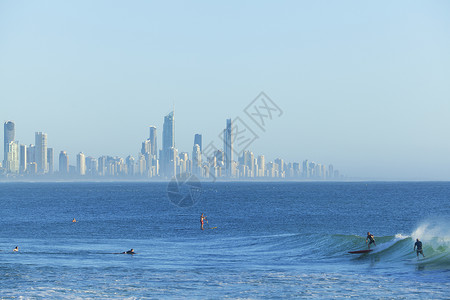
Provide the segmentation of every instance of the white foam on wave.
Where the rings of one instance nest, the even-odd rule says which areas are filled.
[[[423,221],[413,232],[411,235],[414,240],[419,239],[424,243],[429,243],[433,246],[450,246],[450,220],[441,218],[435,218],[437,219]]]
[[[398,240],[406,239],[407,238],[412,237],[409,235],[404,235],[400,233],[396,233],[398,234],[395,234],[395,238]]]

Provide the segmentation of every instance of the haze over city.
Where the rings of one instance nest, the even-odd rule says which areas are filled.
[[[75,6],[70,2],[49,1],[43,2],[5,1],[0,4],[0,121],[13,120],[16,125],[16,139],[22,144],[33,144],[35,131],[48,133],[48,145],[55,149],[55,158],[62,149],[69,153],[74,165],[76,153],[82,152],[95,157],[102,155],[123,156],[136,155],[143,140],[148,137],[148,126],[156,125],[161,140],[163,117],[176,107],[175,137],[176,148],[191,153],[194,133],[202,133],[204,145],[217,140],[228,118],[242,117],[260,137],[247,149],[257,154],[263,154],[270,160],[281,157],[287,161],[312,160],[334,165],[350,177],[363,179],[450,180],[450,117],[450,56],[450,4],[445,1],[420,2],[416,1],[385,2],[379,6],[349,0],[350,6],[332,2],[284,2],[284,6],[272,2],[242,3],[177,2],[153,3],[137,0],[133,4],[110,1],[80,2]],[[246,119],[244,110],[263,90],[283,111],[282,115],[273,119],[263,131]]]

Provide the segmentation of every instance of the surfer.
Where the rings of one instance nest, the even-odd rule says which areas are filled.
[[[205,219],[207,222],[207,218],[202,212],[200,220],[201,224],[201,230],[204,230],[204,223]]]
[[[18,252],[19,250],[17,245],[13,250],[14,252]]]
[[[425,257],[423,253],[422,244],[422,242],[417,238],[415,243],[414,246],[414,252],[415,250],[417,254],[417,258],[419,258],[419,253],[422,254],[423,257]],[[417,251],[416,249],[417,246]]]
[[[128,250],[130,251],[123,252],[123,254],[135,254],[133,247],[132,249]]]
[[[376,247],[376,244],[374,239],[374,235],[369,232],[367,232],[366,242],[366,244],[369,240],[368,247],[370,250],[370,245],[373,243]]]

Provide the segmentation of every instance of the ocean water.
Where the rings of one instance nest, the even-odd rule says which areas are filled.
[[[377,182],[289,182],[283,183],[231,182],[201,183],[201,191],[197,190],[195,206],[181,208],[169,201],[166,183],[0,183],[0,298],[177,298],[206,299],[229,298],[352,298],[449,299],[450,286],[450,183],[428,182],[391,183]],[[377,245],[371,253],[362,255],[348,254],[350,250],[366,249],[365,235],[368,230],[374,234]],[[415,237],[423,241],[425,258],[417,259],[413,249]],[[200,215],[203,211],[209,220],[204,228],[217,228],[200,230]],[[135,248],[136,255],[117,254]],[[15,246],[19,246],[19,252],[12,251]]]

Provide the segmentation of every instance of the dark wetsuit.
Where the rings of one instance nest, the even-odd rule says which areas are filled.
[[[414,247],[417,247],[416,252],[417,250],[417,256],[420,252],[423,256],[422,242],[420,241],[416,241],[414,245]]]
[[[369,241],[368,245],[370,246],[371,244],[375,244],[374,238],[375,237],[371,234],[367,236],[367,238]]]

